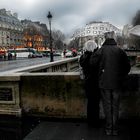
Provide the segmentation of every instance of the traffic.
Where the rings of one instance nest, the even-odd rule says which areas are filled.
[[[0,61],[5,60],[12,60],[19,59],[32,58],[36,58],[49,57],[50,55],[50,50],[38,51],[37,49],[31,48],[15,48],[17,49],[11,48],[13,49],[4,50],[0,50]],[[80,54],[80,52],[75,49],[68,50],[64,49],[63,51],[61,50],[53,50],[53,56],[61,56],[62,58],[73,57],[74,57]]]

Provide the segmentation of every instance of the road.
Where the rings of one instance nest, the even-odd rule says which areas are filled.
[[[4,61],[0,61],[0,72],[4,72],[8,70],[12,70],[18,68],[24,67],[31,66],[39,64],[42,64],[50,62],[50,58],[48,57],[44,57],[40,58],[33,58],[27,59],[29,58],[22,59],[12,60]],[[62,57],[60,56],[55,56],[54,59],[54,61],[62,59]]]

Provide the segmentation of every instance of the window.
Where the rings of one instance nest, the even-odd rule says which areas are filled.
[[[106,31],[109,31],[108,27],[107,29],[106,27]]]
[[[104,27],[100,27],[100,30],[104,30]]]
[[[102,35],[102,31],[98,31],[99,36],[101,33]]]
[[[90,30],[87,30],[87,33],[90,33]]]
[[[97,31],[93,31],[93,34],[97,34]]]
[[[85,33],[82,33],[82,36],[85,36]]]
[[[88,26],[87,29],[90,29],[92,27]]]

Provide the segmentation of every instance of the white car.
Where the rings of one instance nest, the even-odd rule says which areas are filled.
[[[72,57],[73,56],[71,51],[67,51],[69,52],[66,52],[65,56],[68,57]]]

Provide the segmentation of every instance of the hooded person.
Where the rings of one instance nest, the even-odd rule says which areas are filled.
[[[89,41],[85,42],[83,49],[83,51],[86,51],[93,52],[98,48],[96,42],[93,40],[87,40]]]
[[[96,66],[95,65],[94,70],[92,65],[92,70],[89,61],[91,56],[94,55],[94,54],[98,48],[96,42],[93,40],[89,40],[84,44],[83,51],[84,53],[81,55],[80,60],[80,66],[82,67],[84,75],[84,84],[85,92],[87,99],[87,118],[88,124],[94,126],[94,127],[98,127],[99,125],[99,102],[100,96],[98,84],[98,70]]]

